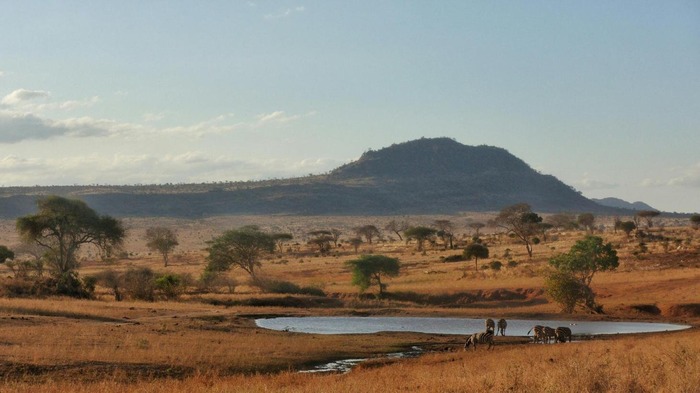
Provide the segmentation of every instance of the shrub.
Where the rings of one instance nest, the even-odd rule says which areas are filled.
[[[122,279],[125,291],[132,299],[151,301],[155,300],[155,274],[150,268],[139,268],[135,269],[129,269],[123,274]]]
[[[296,284],[287,281],[269,280],[258,280],[257,285],[266,292],[281,294],[302,294],[316,296],[326,296],[325,292],[319,288],[313,287],[301,287]]]
[[[186,281],[183,276],[175,274],[167,273],[157,277],[154,281],[154,287],[164,298],[169,299],[175,299],[179,297],[184,291],[186,287]]]
[[[519,263],[513,260],[509,260],[507,263],[507,265],[509,268],[513,268],[517,266],[518,264]]]
[[[489,266],[492,270],[499,271],[503,265],[502,264],[500,261],[493,261],[489,263]]]
[[[441,258],[443,262],[447,263],[452,262],[460,262],[465,260],[464,256],[462,254],[458,254],[456,255],[450,255],[446,257]]]

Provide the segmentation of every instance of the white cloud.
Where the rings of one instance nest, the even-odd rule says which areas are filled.
[[[187,151],[163,156],[158,155],[142,154],[131,155],[127,154],[102,155],[96,154],[58,158],[22,158],[12,155],[0,158],[0,172],[4,185],[64,184],[135,184],[193,182],[282,178],[325,172],[343,163],[334,159],[314,159],[297,161],[274,159],[236,159],[229,156],[213,156],[201,151]]]
[[[3,77],[5,74],[5,72],[1,70],[0,71],[0,77]]]
[[[620,185],[613,183],[611,183],[586,177],[576,183],[581,189],[588,190],[598,190],[613,189],[618,187]]]
[[[272,124],[278,124],[287,123],[311,116],[315,116],[316,112],[312,111],[305,114],[288,115],[283,111],[275,111],[270,113],[264,113],[260,114],[255,118],[257,119],[253,126],[258,126],[256,127]]]
[[[3,105],[10,106],[16,105],[24,102],[42,98],[49,98],[50,93],[46,91],[39,90],[17,89],[3,97],[2,101],[0,101]]]
[[[142,115],[142,119],[147,122],[154,122],[162,120],[166,117],[166,115],[163,111],[159,113],[146,113]]]
[[[289,17],[295,13],[300,13],[305,11],[305,7],[303,6],[299,6],[292,8],[288,8],[284,10],[281,10],[275,13],[271,14],[266,14],[263,18],[270,20],[285,18]]]
[[[700,187],[700,162],[695,164],[681,170],[681,174],[678,176],[671,179],[668,183],[670,185],[675,186],[696,187]]]
[[[101,119],[94,119],[89,117],[71,118],[60,120],[45,119],[32,114],[0,111],[0,143],[15,143],[25,140],[43,140],[61,136],[76,137],[84,137],[107,136],[126,133],[139,130],[141,126],[125,123],[119,123],[113,120]]]

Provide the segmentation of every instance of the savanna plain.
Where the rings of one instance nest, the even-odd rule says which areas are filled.
[[[489,258],[445,263],[451,255],[459,255],[475,234],[469,222],[487,222],[496,214],[475,213],[456,216],[364,217],[234,216],[192,220],[164,218],[124,218],[127,236],[120,256],[103,261],[91,248],[81,249],[80,277],[145,267],[190,278],[181,294],[152,301],[116,300],[112,289],[98,284],[93,299],[0,297],[0,391],[35,392],[232,392],[400,392],[409,391],[440,392],[490,391],[544,392],[700,392],[700,234],[684,218],[660,218],[652,230],[658,240],[640,245],[640,240],[612,228],[613,217],[597,217],[595,235],[613,244],[619,257],[619,268],[597,273],[591,285],[604,313],[575,312],[567,315],[542,289],[550,258],[565,251],[588,234],[582,230],[550,230],[528,257],[524,244],[494,227],[484,227],[480,236],[490,249]],[[496,337],[494,349],[463,350],[466,335],[442,335],[386,332],[360,335],[324,335],[262,329],[255,325],[255,318],[275,316],[431,316],[520,319],[561,319],[670,322],[693,326],[678,332],[604,336],[555,344],[534,344],[526,337]],[[267,292],[252,284],[246,271],[234,268],[218,283],[205,288],[197,283],[206,266],[207,242],[226,230],[254,224],[266,231],[292,233],[293,238],[262,259],[259,275],[266,280],[291,283],[300,288],[317,288],[312,294]],[[353,228],[368,224],[383,228],[391,218],[429,227],[435,220],[448,220],[455,225],[454,249],[446,248],[439,239],[418,252],[415,241],[407,243],[388,231],[355,249],[347,240],[355,236]],[[401,260],[400,275],[386,279],[386,294],[380,298],[374,285],[361,294],[353,284],[346,262],[364,254],[380,254]],[[175,230],[179,242],[165,268],[162,256],[146,247],[145,230],[156,225]],[[347,373],[298,373],[326,361],[356,358],[369,358]],[[340,243],[322,255],[310,241],[310,231],[333,228],[340,232]],[[19,244],[13,220],[0,221],[0,244]],[[418,346],[425,354],[413,359],[391,359],[384,355]],[[0,276],[9,281],[14,272],[3,264]]]

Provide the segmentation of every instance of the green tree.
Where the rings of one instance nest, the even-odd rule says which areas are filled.
[[[475,242],[468,245],[463,252],[464,257],[467,259],[475,259],[475,270],[479,271],[478,270],[478,259],[480,258],[484,259],[489,257],[489,250],[487,246],[479,242]]]
[[[357,259],[347,261],[346,264],[351,270],[352,274],[352,284],[358,286],[362,293],[373,284],[377,284],[379,288],[379,296],[382,296],[387,285],[382,282],[382,277],[393,277],[398,276],[400,269],[400,261],[396,258],[392,258],[382,255],[364,255]]]
[[[424,251],[424,242],[434,237],[437,231],[433,228],[426,227],[420,226],[412,227],[406,230],[404,233],[407,241],[416,240],[417,244],[417,251]]]
[[[163,259],[165,268],[168,266],[169,255],[179,243],[175,232],[171,229],[163,227],[151,227],[146,230],[145,238],[147,241],[146,245],[149,250],[160,253]]]
[[[546,277],[544,285],[547,293],[550,298],[562,306],[562,311],[568,313],[572,313],[577,305],[587,306],[588,305],[595,307],[594,295],[590,288],[584,284],[572,274],[568,272],[556,271],[551,273]]]
[[[614,270],[619,266],[619,258],[611,243],[604,243],[602,237],[588,235],[583,239],[576,242],[567,253],[561,254],[549,260],[550,265],[554,266],[557,270],[569,272],[582,281],[585,285],[589,286],[595,274],[599,271]]]
[[[583,213],[578,216],[577,221],[578,225],[586,229],[587,232],[592,233],[594,229],[595,216],[591,213]]]
[[[264,255],[275,252],[275,242],[273,236],[267,233],[263,232],[256,226],[247,226],[238,229],[230,230],[208,242],[209,246],[206,250],[210,253],[207,257],[208,264],[206,269],[209,271],[218,272],[226,271],[233,267],[239,267],[248,273],[254,281],[256,278],[256,268],[261,266],[261,259]]]
[[[535,242],[536,236],[540,231],[540,224],[543,218],[533,212],[528,204],[524,203],[519,203],[502,209],[494,220],[494,224],[513,234],[525,244],[528,255],[531,259],[533,251],[532,246]]]
[[[619,265],[619,258],[611,243],[605,243],[601,237],[588,235],[583,239],[576,242],[568,252],[557,256],[550,259],[549,263],[556,268],[558,275],[550,275],[550,284],[547,288],[553,298],[564,299],[576,298],[578,303],[582,304],[592,311],[600,312],[601,308],[595,302],[595,295],[591,288],[592,279],[597,272],[616,269]],[[562,303],[565,309],[569,308],[571,300]],[[572,292],[567,294],[558,293],[565,289]],[[573,285],[572,280],[578,281],[578,285]]]
[[[699,228],[700,228],[700,214],[692,214],[689,219],[691,224],[691,227],[696,230]]]
[[[575,229],[577,226],[576,219],[574,215],[565,213],[556,213],[558,214],[553,214],[546,218],[546,222],[550,224],[555,228],[564,230],[568,230]]]
[[[10,260],[14,259],[15,255],[14,252],[7,247],[3,245],[0,245],[0,263],[5,263],[6,260]]]
[[[72,275],[78,266],[77,253],[81,246],[90,244],[107,253],[114,247],[121,245],[125,236],[125,231],[120,221],[108,216],[100,216],[83,201],[54,196],[38,199],[37,204],[39,210],[37,214],[24,216],[17,219],[16,226],[19,233],[26,242],[36,243],[43,248],[45,252],[44,256],[56,276],[65,276]]]

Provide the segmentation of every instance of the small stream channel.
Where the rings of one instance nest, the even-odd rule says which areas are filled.
[[[278,317],[278,318],[256,319],[256,324],[260,327],[273,330],[315,334],[370,334],[384,331],[425,333],[430,334],[444,334],[465,335],[484,330],[484,319],[464,318],[410,317]],[[506,336],[526,336],[528,331],[535,325],[542,325],[554,327],[561,326],[570,327],[574,336],[591,336],[605,334],[621,334],[658,332],[682,330],[691,327],[686,325],[663,323],[601,321],[549,320],[540,319],[525,320],[512,319],[508,321]],[[304,372],[348,372],[351,368],[368,359],[345,359],[317,366]],[[414,347],[411,351],[388,354],[387,358],[408,357],[418,357],[422,352],[420,348]]]

